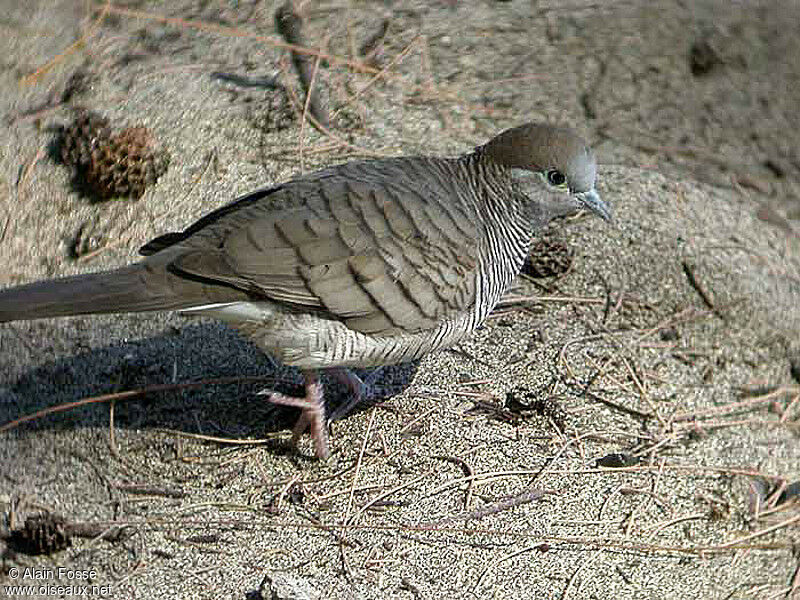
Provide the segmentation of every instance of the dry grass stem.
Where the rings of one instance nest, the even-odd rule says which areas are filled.
[[[228,378],[209,379],[196,382],[169,384],[156,384],[137,389],[94,396],[46,408],[6,423],[0,426],[0,433],[8,431],[21,425],[41,418],[45,416],[74,409],[82,406],[113,401],[128,400],[139,398],[148,394],[170,391],[194,389],[210,385],[225,385],[241,383],[248,383],[270,381],[274,381],[274,377],[226,377]]]
[[[377,410],[372,408],[370,412],[370,417],[366,431],[363,437],[362,443],[356,463],[348,497],[348,499],[342,522],[343,529],[347,526],[350,521],[350,515],[352,510],[355,490],[361,470],[364,454],[369,441]]]
[[[110,0],[103,4],[95,7],[99,9],[99,14],[88,30],[76,41],[46,64],[20,79],[20,86],[26,86],[37,84],[43,75],[44,75],[70,55],[85,46],[90,38],[97,32],[112,8]]]

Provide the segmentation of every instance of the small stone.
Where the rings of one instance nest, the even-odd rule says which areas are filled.
[[[719,55],[707,39],[701,39],[694,42],[691,47],[689,53],[689,65],[692,75],[696,77],[700,77],[708,74],[723,63]]]
[[[640,463],[640,459],[627,453],[610,453],[596,460],[596,466],[608,468],[622,468],[636,465]]]
[[[82,223],[75,234],[70,238],[66,240],[66,254],[70,259],[75,260],[92,253],[96,252],[106,244],[106,236],[103,225],[96,219],[94,220],[87,220]]]
[[[677,330],[673,327],[669,327],[659,331],[659,336],[662,341],[677,341],[679,338],[679,334]]]
[[[259,589],[260,597],[264,600],[317,600],[322,597],[321,593],[312,586],[307,580],[292,574],[283,572],[274,572],[265,576]]]
[[[790,372],[793,378],[800,384],[800,354],[797,355],[790,358]]]
[[[796,481],[787,485],[781,494],[778,500],[778,505],[782,504],[786,502],[793,501],[797,502],[800,501],[800,481]]]
[[[290,504],[297,505],[302,505],[305,500],[305,492],[303,487],[301,483],[296,483],[292,485],[288,492],[288,500]]]

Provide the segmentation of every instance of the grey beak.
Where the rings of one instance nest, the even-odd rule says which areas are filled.
[[[574,196],[583,206],[603,219],[607,221],[612,221],[612,213],[610,207],[602,200],[597,192],[593,189],[589,190],[590,191],[577,193]]]

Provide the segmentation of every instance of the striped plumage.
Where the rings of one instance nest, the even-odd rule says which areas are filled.
[[[312,372],[319,368],[380,365],[408,361],[454,343],[483,322],[521,267],[534,234],[554,217],[587,207],[608,219],[608,210],[594,191],[595,165],[591,151],[571,130],[531,124],[506,131],[472,153],[453,159],[415,157],[352,162],[327,169],[248,195],[207,215],[181,233],[166,234],[143,246],[144,261],[117,270],[42,282],[0,291],[0,321],[93,313],[132,312],[170,309],[219,318],[233,325],[281,362],[307,370],[309,385],[318,385]],[[321,388],[304,401],[306,422],[321,419]]]

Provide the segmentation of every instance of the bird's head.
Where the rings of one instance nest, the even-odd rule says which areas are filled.
[[[593,151],[572,129],[544,124],[529,123],[505,131],[488,142],[482,149],[483,155],[502,168],[509,170],[513,188],[528,201],[530,210],[537,220],[546,222],[555,217],[572,214],[583,208],[606,220],[611,221],[611,210],[595,190],[596,164]]]

